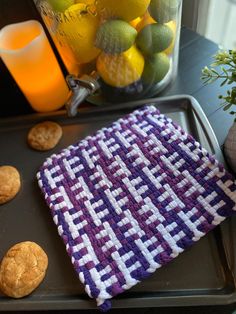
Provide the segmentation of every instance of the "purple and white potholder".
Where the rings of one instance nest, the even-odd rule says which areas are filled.
[[[60,154],[49,157],[39,171],[37,177],[47,203],[51,210],[54,221],[63,240],[74,267],[89,296],[96,299],[99,307],[105,311],[111,307],[110,299],[130,288],[173,259],[236,211],[236,185],[232,176],[197,142],[170,119],[161,114],[154,106],[145,106],[105,128],[64,150]]]

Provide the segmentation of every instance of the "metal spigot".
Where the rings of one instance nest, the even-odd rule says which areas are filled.
[[[76,76],[70,75],[67,76],[67,82],[71,90],[71,94],[66,104],[66,108],[68,116],[73,117],[77,115],[79,105],[89,96],[95,93],[100,87],[98,80],[99,78],[98,74],[94,71],[89,75],[83,75],[82,77],[78,78]]]

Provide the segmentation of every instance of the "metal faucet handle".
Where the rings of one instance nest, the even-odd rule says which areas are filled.
[[[79,105],[89,96],[95,93],[100,87],[100,85],[98,81],[99,77],[97,73],[98,72],[93,72],[89,75],[83,75],[82,77],[78,78],[72,75],[68,75],[66,79],[69,86],[71,90],[71,94],[66,104],[66,108],[68,116],[73,117],[77,115]]]

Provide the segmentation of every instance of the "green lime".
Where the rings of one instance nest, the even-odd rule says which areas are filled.
[[[162,80],[165,77],[169,70],[170,66],[170,62],[168,56],[164,53],[157,53],[152,56],[148,57],[145,61],[145,65],[144,70],[142,76],[142,80],[145,85],[152,85],[156,84]]]
[[[99,48],[105,52],[111,54],[118,54],[123,52],[129,49],[134,43],[137,35],[137,31],[128,23],[122,20],[109,20],[100,26],[97,32],[95,43],[95,46]]]
[[[54,11],[60,12],[62,13],[76,2],[73,0],[48,0],[48,2],[51,6]]]
[[[155,53],[164,51],[166,49],[170,46],[172,42],[174,37],[174,33],[173,32],[169,26],[155,23],[156,24],[152,24],[148,25],[142,29],[139,33],[137,37],[137,41],[136,42],[138,47],[142,52],[146,54],[150,54],[150,55]]]
[[[159,23],[164,24],[162,23],[167,23],[176,18],[176,15],[178,11],[179,4],[179,0],[151,0],[151,2],[149,8],[149,12],[152,18]]]

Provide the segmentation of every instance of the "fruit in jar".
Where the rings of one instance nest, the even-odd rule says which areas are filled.
[[[157,53],[155,54],[147,57],[145,61],[145,65],[144,70],[142,76],[142,80],[145,85],[154,85],[158,83],[165,77],[169,70],[170,66],[170,61],[168,57],[165,53]]]
[[[111,89],[116,89],[121,94],[130,86],[139,82],[150,85],[154,85],[161,81],[166,75],[170,68],[170,58],[168,57],[173,51],[176,39],[176,22],[172,19],[176,17],[180,0],[68,0],[73,3],[63,11],[65,18],[58,24],[59,32],[75,57],[76,61],[80,67],[86,65],[95,64],[98,72],[104,84]],[[89,7],[92,7],[98,14],[93,14]],[[55,2],[66,2],[67,0],[55,0]]]
[[[146,26],[151,24],[155,24],[157,22],[150,16],[151,15],[147,12],[136,26],[136,30],[139,32]],[[169,55],[172,53],[175,45],[176,30],[177,28],[176,23],[175,21],[171,21],[165,24],[164,25],[168,26],[173,32],[174,36],[172,41],[169,47],[162,52],[164,52]]]
[[[58,27],[58,32],[66,43],[71,49],[77,62],[80,64],[83,63],[87,63],[92,61],[100,54],[100,50],[94,46],[96,35],[97,30],[100,24],[99,17],[95,16],[88,12],[86,4],[79,3],[73,5],[67,9],[64,13],[65,17]]]
[[[173,32],[169,26],[155,23],[156,24],[151,24],[144,27],[138,34],[136,42],[139,49],[145,54],[152,54],[164,51],[166,49],[170,46],[174,37],[174,36]]]
[[[136,28],[137,25],[141,22],[142,18],[140,17],[138,17],[136,18],[129,22],[129,23],[132,27]]]
[[[176,15],[178,11],[179,4],[179,0],[151,0],[149,8],[149,12],[153,19],[159,23],[167,23],[176,18]]]
[[[75,3],[83,3],[87,5],[94,4],[95,0],[75,0]]]
[[[122,20],[108,20],[100,26],[97,32],[95,43],[95,46],[107,53],[114,54],[118,54],[129,49],[134,43],[137,35],[137,31],[128,23]]]
[[[148,12],[146,12],[142,19],[140,21],[136,26],[136,29],[139,33],[145,26],[156,23],[156,21],[152,18]]]
[[[143,92],[143,84],[141,80],[141,79],[129,85],[124,87],[113,87],[109,85],[108,85],[102,80],[100,80],[101,88],[102,92],[107,100],[113,103],[123,102],[127,101],[127,97],[132,97],[132,101],[133,100],[137,99],[142,96]]]
[[[168,55],[169,55],[173,52],[174,46],[175,48],[176,34],[177,26],[175,21],[171,21],[165,24],[166,25],[172,30],[173,34],[174,34],[173,39],[169,47],[162,52],[166,53]]]
[[[150,3],[150,0],[96,0],[95,3],[98,12],[102,18],[106,19],[113,18],[118,18],[123,20],[129,22],[143,15],[147,10]]]
[[[75,3],[75,1],[73,0],[47,0],[47,1],[51,6],[54,11],[63,13],[63,12]]]
[[[141,78],[144,67],[144,58],[140,51],[133,45],[131,48],[124,52],[120,54],[113,55],[104,53],[104,52],[100,54],[97,60],[97,70],[99,74],[106,84],[115,87],[125,87],[137,81]]]

